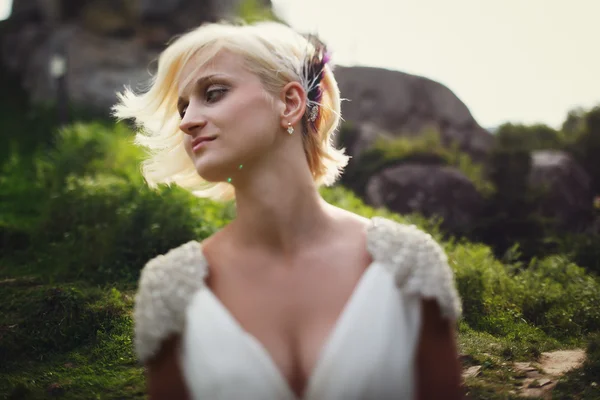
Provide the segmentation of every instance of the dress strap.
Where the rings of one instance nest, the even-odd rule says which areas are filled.
[[[142,269],[135,301],[134,314],[135,349],[139,360],[145,362],[157,353],[162,342],[170,336],[181,333],[185,324],[185,311],[194,293],[205,285],[205,279],[208,272],[207,262],[202,253],[201,244],[196,241],[191,241],[152,259]]]
[[[453,272],[448,263],[447,257],[441,246],[428,234],[413,225],[402,224],[382,217],[374,217],[367,234],[367,247],[375,261],[381,262],[393,273],[397,287],[404,293],[420,296],[424,298],[435,299],[439,304],[443,317],[455,321],[459,319],[462,311],[460,299],[455,285]]]

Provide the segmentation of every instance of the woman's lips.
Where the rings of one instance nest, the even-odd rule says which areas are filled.
[[[198,138],[192,142],[192,152],[196,152],[203,148],[210,142],[214,141],[217,138]]]

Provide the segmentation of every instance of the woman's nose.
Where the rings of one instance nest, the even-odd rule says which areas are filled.
[[[189,105],[180,123],[180,129],[185,133],[193,136],[206,125],[206,120],[199,111],[190,106]]]

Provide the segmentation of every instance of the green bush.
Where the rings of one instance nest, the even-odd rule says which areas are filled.
[[[281,23],[285,23],[283,20],[279,19],[270,6],[265,6],[264,1],[254,0],[243,0],[238,3],[237,16],[246,23],[252,23],[262,21],[276,21]]]
[[[498,146],[489,154],[486,174],[496,189],[494,193],[486,199],[483,215],[472,228],[470,239],[483,242],[491,246],[498,258],[515,246],[519,244],[521,260],[528,260],[536,256],[544,255],[546,250],[545,240],[552,223],[543,218],[538,211],[538,205],[543,192],[529,188],[528,179],[531,168],[531,154],[526,150],[520,150],[506,149]]]
[[[18,241],[22,250],[20,261],[30,268],[43,270],[48,278],[73,279],[83,277],[94,282],[109,282],[119,280],[135,282],[139,270],[147,260],[187,241],[206,237],[232,217],[231,207],[200,199],[179,188],[162,186],[156,190],[149,189],[144,183],[139,170],[140,152],[133,144],[131,131],[120,123],[112,127],[105,124],[93,123],[89,124],[75,124],[59,131],[52,149],[36,159],[36,168],[27,170],[20,168],[22,164],[19,159],[5,166],[7,187],[5,215],[10,217],[0,221],[0,233],[6,246],[13,246]],[[35,262],[31,262],[29,247],[35,248]]]
[[[593,272],[596,276],[600,276],[600,233],[591,232],[587,233],[564,233],[560,236],[556,234],[547,240],[552,247],[554,247],[557,254],[563,254],[578,265],[583,267],[589,272]]]
[[[378,171],[390,166],[413,162],[421,164],[448,165],[455,167],[467,177],[482,194],[488,195],[494,192],[494,187],[485,179],[483,167],[473,162],[467,154],[460,151],[457,146],[443,146],[438,130],[429,129],[416,136],[388,138],[380,137],[350,165],[342,177],[342,182],[360,195],[364,193],[369,178]],[[340,136],[349,143],[342,142],[342,145],[350,147],[351,142],[356,138],[350,126]]]
[[[33,237],[39,264],[43,265],[48,274],[55,274],[64,278],[84,278],[89,281],[106,282],[120,280],[135,281],[141,268],[148,259],[191,240],[204,238],[209,235],[228,218],[225,208],[209,201],[199,199],[179,188],[162,187],[158,190],[152,190],[144,186],[137,186],[117,178],[98,176],[94,179],[86,178],[80,179],[70,178],[62,192],[49,201],[47,211]]]
[[[495,319],[506,321],[519,320],[519,305],[513,302],[516,286],[510,270],[495,258],[490,248],[484,245],[473,244],[466,242],[450,244],[446,249],[450,265],[454,269],[457,288],[462,297],[464,320],[473,328],[495,334],[501,333],[489,323]]]
[[[33,229],[43,208],[45,198],[47,194],[37,172],[34,167],[30,165],[31,161],[27,159],[15,151],[0,167],[0,227],[22,231]]]
[[[529,152],[536,150],[559,150],[563,148],[566,142],[566,137],[564,132],[556,130],[544,124],[537,124],[529,126],[520,124],[515,124],[507,123],[499,126],[495,133],[496,145],[505,150],[524,150]]]
[[[13,154],[0,168],[0,252],[7,256],[11,255],[16,251],[26,249],[30,244],[30,232],[35,229],[44,204],[45,192],[33,172],[24,167],[24,160],[17,154]]]
[[[516,340],[541,340],[545,335],[562,340],[579,337],[600,330],[600,280],[586,273],[584,269],[571,263],[563,257],[551,257],[534,261],[525,268],[520,264],[504,264],[493,257],[490,247],[465,243],[447,245],[449,261],[455,272],[457,287],[462,298],[465,322],[474,329],[503,337],[510,337]]]
[[[519,288],[518,299],[522,306],[522,313],[526,320],[542,329],[549,335],[560,338],[577,337],[600,331],[600,280],[586,273],[584,269],[568,261],[565,257],[557,256],[551,256],[539,261],[534,261],[514,278]]]
[[[597,158],[600,151],[600,104],[588,111],[582,111],[577,114],[570,114],[563,127],[569,135],[569,141],[564,147],[586,171],[590,175],[592,190],[594,195],[600,195],[600,164]]]
[[[109,175],[113,177],[124,179],[133,184],[139,184],[143,182],[139,167],[143,152],[137,147],[133,145],[133,132],[122,123],[111,125],[96,123],[76,123],[59,130],[55,136],[55,143],[53,147],[38,159],[38,169],[47,189],[52,193],[60,192],[65,185],[68,178],[75,176],[92,178],[98,175]]]

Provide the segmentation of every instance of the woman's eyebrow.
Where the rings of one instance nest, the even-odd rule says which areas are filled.
[[[210,74],[201,77],[197,79],[193,86],[194,89],[200,87],[206,83],[207,81],[211,81],[216,78],[221,78],[226,76],[222,74]],[[182,93],[182,95],[178,97],[177,104],[178,108],[179,107],[186,102],[185,97],[186,97],[186,93]]]

